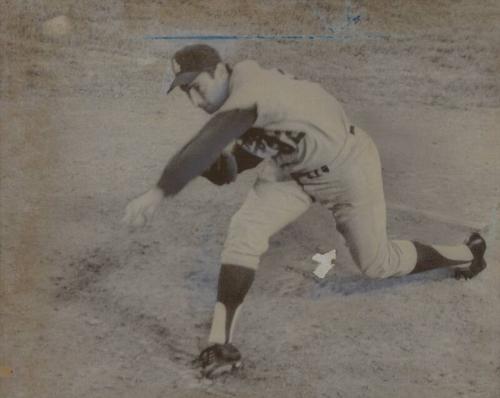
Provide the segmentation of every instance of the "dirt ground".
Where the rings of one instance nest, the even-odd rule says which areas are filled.
[[[500,396],[500,129],[500,3],[496,1],[279,1],[111,1],[5,0],[0,15],[1,250],[0,265],[0,396],[8,398],[33,397],[184,397],[383,397],[496,398]],[[301,78],[319,81],[341,101],[352,120],[371,134],[381,151],[388,210],[389,236],[433,243],[459,243],[473,230],[481,230],[488,241],[488,269],[472,281],[455,281],[448,270],[378,281],[364,279],[356,269],[327,211],[317,206],[274,237],[243,308],[235,339],[247,362],[241,372],[212,381],[200,379],[190,363],[206,342],[216,291],[219,256],[231,215],[239,208],[255,177],[255,171],[245,172],[236,183],[219,188],[199,178],[162,207],[154,223],[142,231],[129,231],[120,224],[127,201],[154,185],[169,157],[208,119],[206,115],[192,107],[179,92],[164,96],[170,55],[189,41],[145,39],[145,35],[333,34],[338,40],[256,40],[208,41],[233,63],[251,57],[267,67],[279,67]],[[337,266],[321,283],[312,278],[313,253],[337,248]]]

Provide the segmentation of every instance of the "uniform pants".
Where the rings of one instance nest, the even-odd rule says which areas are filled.
[[[304,176],[296,180],[289,177],[280,176],[280,171],[270,164],[265,167],[257,179],[242,206],[232,218],[222,254],[221,263],[226,264],[233,264],[257,270],[261,255],[268,250],[270,237],[295,220],[306,211],[314,200],[330,209],[336,221],[336,228],[343,236],[354,261],[362,273],[371,278],[383,278],[408,274],[415,268],[417,257],[415,245],[409,241],[388,239],[386,228],[386,207],[384,197],[379,155],[376,146],[368,135],[357,127],[354,134],[348,134],[345,144],[339,155],[326,167],[329,171],[312,177]]]

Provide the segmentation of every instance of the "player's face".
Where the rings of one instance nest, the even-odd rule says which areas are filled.
[[[195,80],[188,85],[179,87],[189,96],[191,102],[196,106],[204,110],[208,113],[213,113],[220,108],[227,98],[228,94],[228,88],[229,78],[226,66],[220,63],[212,76],[209,72],[203,72],[198,75]]]

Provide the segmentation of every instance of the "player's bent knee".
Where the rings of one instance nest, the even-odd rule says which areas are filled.
[[[356,257],[353,253],[353,257],[363,274],[370,278],[377,279],[382,279],[386,278],[406,275],[412,271],[416,262],[416,251],[414,245],[408,241],[390,241],[387,246],[387,250],[381,249],[377,250],[375,255],[370,255],[370,253],[361,253],[365,255]]]
[[[238,212],[232,218],[222,253],[221,258],[222,263],[236,264],[253,269],[257,269],[260,261],[260,257],[268,250],[270,234],[263,226],[256,224],[250,215],[245,212]]]
[[[392,276],[392,273],[384,262],[377,261],[365,262],[357,264],[363,275],[371,279],[383,279]]]
[[[256,271],[258,268],[260,261],[260,255],[253,255],[240,252],[231,248],[224,248],[221,255],[221,263],[226,264],[232,264],[236,265]]]
[[[242,237],[228,237],[225,243],[221,256],[221,262],[227,264],[234,264],[256,270],[260,262],[260,258],[266,251],[268,247],[267,241],[260,241],[256,239],[252,239],[248,240]]]

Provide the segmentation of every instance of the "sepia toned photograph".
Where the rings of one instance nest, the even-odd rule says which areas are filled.
[[[0,397],[13,398],[226,398],[401,398],[499,398],[500,392],[500,9],[499,1],[293,0],[104,0],[3,0],[0,19]]]

